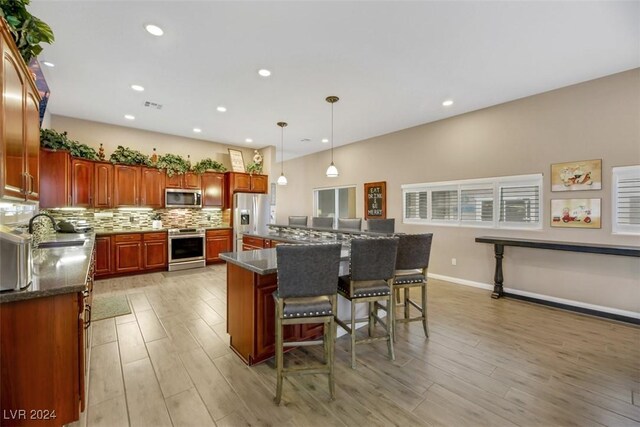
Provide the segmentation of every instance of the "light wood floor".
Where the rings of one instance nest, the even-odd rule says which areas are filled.
[[[249,369],[229,349],[225,326],[225,268],[222,264],[192,273],[162,273],[96,282],[95,294],[127,293],[135,313],[125,316],[94,322],[91,360],[88,426],[239,426],[258,425],[287,426],[488,425],[552,426],[640,425],[640,328],[505,299],[491,300],[487,291],[431,280],[429,287],[429,313],[431,337],[425,340],[420,324],[400,325],[395,362],[387,361],[385,343],[357,346],[358,369],[349,368],[349,343],[345,336],[338,340],[336,352],[337,401],[329,402],[326,376],[301,376],[285,381],[282,407],[272,403],[275,390],[275,372],[270,362]],[[309,348],[286,355],[288,363],[300,364],[321,357],[321,349]]]

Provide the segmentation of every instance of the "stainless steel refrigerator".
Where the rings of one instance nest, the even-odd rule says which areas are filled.
[[[243,234],[251,232],[265,234],[269,232],[267,226],[270,222],[270,197],[266,194],[240,193],[234,194],[233,215],[234,251],[242,251],[242,244]]]

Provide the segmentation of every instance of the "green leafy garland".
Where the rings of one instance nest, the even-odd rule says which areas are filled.
[[[141,165],[150,166],[151,162],[149,156],[145,155],[140,152],[136,150],[131,149],[128,147],[118,146],[116,150],[111,154],[110,159],[111,163],[120,163],[130,165]]]
[[[40,43],[46,43],[50,44],[54,42],[54,35],[50,27],[44,22],[27,11],[26,7],[30,2],[30,0],[0,0],[0,17],[4,18],[8,24],[10,32],[15,41],[21,55],[26,63],[29,64],[30,60],[38,55],[43,49]]]
[[[193,169],[197,174],[202,174],[208,170],[212,170],[218,172],[225,172],[227,169],[220,163],[209,158],[207,158],[200,161],[194,165]]]
[[[182,157],[178,155],[171,154],[167,154],[159,157],[157,164],[155,165],[157,168],[166,170],[167,177],[171,177],[175,174],[184,174],[190,170],[190,166],[188,162]]]
[[[67,132],[59,133],[51,129],[40,129],[40,146],[54,150],[66,150],[70,152],[71,156],[93,160],[98,160],[98,156],[96,150],[85,144],[82,144],[76,141],[69,139],[67,135]]]

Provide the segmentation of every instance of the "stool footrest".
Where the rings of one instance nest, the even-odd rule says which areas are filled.
[[[283,347],[295,347],[306,346],[321,345],[325,344],[323,340],[311,340],[309,341],[288,342],[283,342]]]

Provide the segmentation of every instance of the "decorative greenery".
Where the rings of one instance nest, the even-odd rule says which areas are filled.
[[[182,157],[178,155],[171,154],[167,154],[159,157],[156,167],[166,170],[167,177],[170,177],[177,173],[178,174],[183,174],[189,171],[190,169],[188,162]]]
[[[120,163],[130,165],[151,165],[149,157],[136,150],[131,149],[127,147],[118,146],[116,150],[111,154],[110,159],[111,163]]]
[[[202,160],[194,165],[193,169],[196,173],[201,174],[208,170],[212,170],[218,172],[225,172],[227,169],[220,163],[209,158],[207,158]]]
[[[56,150],[66,150],[70,152],[71,156],[93,160],[98,160],[98,156],[96,150],[86,145],[70,139],[67,136],[67,132],[59,133],[51,129],[41,129],[40,134],[40,145],[45,148]]]
[[[154,220],[161,220],[161,214],[157,212],[155,212],[151,214],[151,219]]]
[[[247,164],[246,167],[246,172],[250,174],[256,173],[257,174],[261,174],[263,169],[263,167],[262,163],[250,162],[252,163]]]
[[[8,22],[9,29],[24,60],[28,64],[32,58],[36,57],[43,49],[40,43],[46,43],[50,44],[54,42],[54,35],[50,27],[44,22],[27,11],[26,7],[30,2],[30,0],[0,0],[0,17],[2,17]]]

